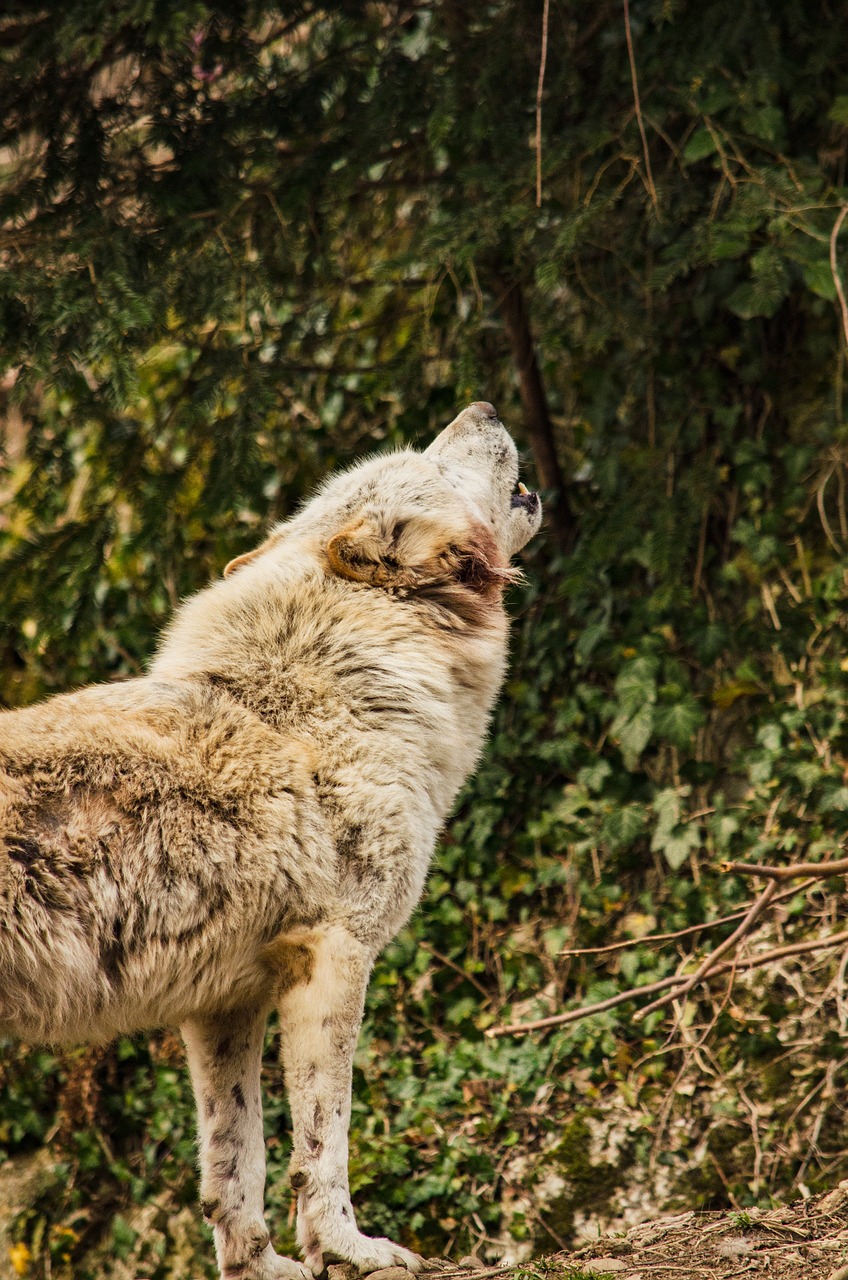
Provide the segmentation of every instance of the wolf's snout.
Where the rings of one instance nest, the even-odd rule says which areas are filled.
[[[473,402],[468,408],[479,411],[491,419],[497,419],[498,416],[496,408],[489,402]]]
[[[493,441],[497,438],[509,439],[506,431],[499,419],[496,409],[490,402],[472,402],[462,410],[453,421],[444,428],[425,452],[425,456],[442,455],[460,450],[464,453],[480,447],[479,442],[484,440]]]

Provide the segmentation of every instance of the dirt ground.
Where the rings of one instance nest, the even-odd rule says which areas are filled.
[[[766,1280],[848,1280],[848,1180],[831,1192],[776,1209],[718,1213],[686,1213],[645,1223],[620,1236],[606,1236],[574,1252],[562,1252],[529,1262],[520,1267],[491,1267],[463,1258],[459,1264],[433,1264],[432,1271],[442,1280],[597,1280],[611,1275],[623,1280],[719,1280],[762,1275]],[[400,1280],[386,1272],[375,1275],[374,1280]]]
[[[770,1280],[848,1280],[848,1180],[829,1193],[777,1209],[721,1213],[687,1213],[642,1224],[619,1237],[605,1237],[574,1253],[560,1253],[528,1267],[548,1277],[555,1273],[568,1280],[614,1275],[623,1280],[659,1280],[689,1277],[693,1280],[730,1280],[737,1277],[762,1275]]]

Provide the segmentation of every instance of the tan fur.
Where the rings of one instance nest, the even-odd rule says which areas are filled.
[[[416,1270],[417,1257],[389,1241],[369,1239],[357,1231],[346,1180],[351,1064],[372,962],[418,902],[437,833],[479,752],[505,662],[506,632],[501,589],[514,575],[508,560],[539,527],[538,499],[511,497],[518,473],[514,446],[489,405],[471,405],[421,454],[408,451],[373,459],[336,478],[254,551],[231,562],[226,577],[183,605],[166,633],[147,676],[118,685],[96,686],[0,717],[0,1034],[60,1042],[101,1039],[155,1025],[181,1025],[197,1100],[203,1210],[212,1225],[222,1277],[297,1280],[306,1268],[274,1253],[263,1217],[264,1159],[258,1074],[267,1011],[277,1004],[294,1130],[292,1181],[298,1192],[298,1239],[311,1272],[321,1271],[325,1251],[368,1269],[399,1263]]]

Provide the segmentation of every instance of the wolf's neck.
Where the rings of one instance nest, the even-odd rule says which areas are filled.
[[[414,608],[371,589],[355,589],[342,582],[330,589],[324,576],[287,581],[285,577],[245,573],[201,592],[183,606],[165,636],[149,673],[158,679],[198,679],[207,681],[245,706],[275,730],[314,741],[323,759],[356,758],[378,786],[378,779],[408,774],[410,785],[427,785],[437,810],[445,810],[476,761],[484,739],[490,708],[502,680],[507,628],[502,617],[481,628],[458,635],[434,633]]]

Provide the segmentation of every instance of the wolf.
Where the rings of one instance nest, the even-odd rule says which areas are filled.
[[[366,1237],[356,1226],[347,1173],[352,1063],[372,963],[419,901],[439,830],[480,752],[505,665],[507,634],[503,589],[517,575],[509,561],[540,528],[539,496],[518,484],[518,450],[489,403],[476,402],[465,409],[422,453],[409,449],[372,458],[333,478],[301,510],[176,611],[145,677],[87,688],[0,715],[0,1035],[51,1043],[101,1042],[142,1028],[180,1027],[197,1105],[202,1212],[213,1229],[218,1268],[224,1280],[304,1280],[322,1271],[326,1254],[366,1272],[396,1264],[417,1271],[423,1259],[387,1239]],[[265,1158],[260,1090],[261,1056],[267,1017],[276,1005],[293,1130],[290,1182],[297,1194],[297,1238],[304,1264],[276,1255],[264,1217]]]

